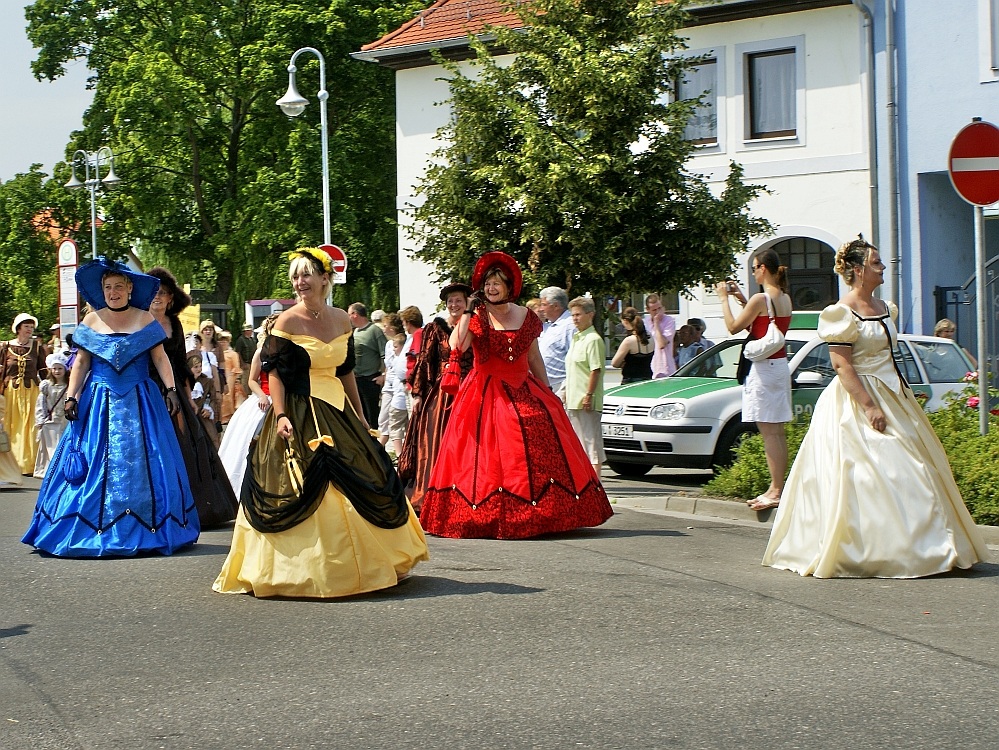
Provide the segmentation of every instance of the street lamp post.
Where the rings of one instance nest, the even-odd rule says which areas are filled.
[[[301,53],[308,52],[315,54],[319,61],[320,69],[320,89],[317,95],[320,103],[321,140],[322,148],[322,173],[324,228],[324,244],[331,245],[331,231],[329,183],[327,110],[328,93],[326,89],[325,60],[323,56],[316,48],[304,47],[294,51],[287,69],[289,74],[289,85],[286,94],[276,103],[288,117],[297,117],[303,113],[309,101],[300,94],[296,86],[296,60]]]
[[[91,221],[91,259],[97,258],[96,198],[98,188],[102,185],[108,188],[116,187],[121,181],[114,172],[114,154],[110,147],[104,145],[95,152],[88,152],[81,149],[74,152],[71,162],[72,175],[65,187],[72,190],[87,186],[90,193]],[[82,182],[77,176],[76,169],[77,158],[82,156],[84,166],[85,178]],[[101,180],[100,175],[103,156],[108,169],[105,177]],[[93,164],[93,173],[90,172]]]

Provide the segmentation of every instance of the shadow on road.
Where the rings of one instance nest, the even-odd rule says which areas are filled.
[[[362,601],[375,601],[390,598],[405,600],[449,596],[464,596],[480,594],[521,595],[539,593],[547,589],[499,582],[467,582],[436,576],[414,575],[393,587],[353,596],[322,599],[306,597],[256,597],[264,601],[299,601],[320,604],[332,604]]]
[[[24,624],[22,625],[17,625],[10,627],[0,629],[0,639],[27,634],[29,630],[32,626],[28,624]]]

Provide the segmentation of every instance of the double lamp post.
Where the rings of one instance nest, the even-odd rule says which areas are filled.
[[[90,190],[91,222],[91,259],[97,258],[96,198],[98,189],[102,186],[112,188],[118,185],[121,181],[114,172],[114,154],[110,147],[104,145],[95,152],[88,152],[82,149],[76,151],[71,159],[72,174],[70,180],[63,186],[71,190],[86,187]],[[84,180],[80,180],[77,175],[76,166],[79,156],[84,165]],[[100,177],[102,162],[107,168],[105,178]]]

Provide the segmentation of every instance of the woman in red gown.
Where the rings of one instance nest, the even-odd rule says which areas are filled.
[[[477,261],[471,283],[485,302],[463,316],[451,336],[450,346],[463,351],[473,345],[475,365],[458,392],[423,501],[420,520],[426,532],[444,537],[517,539],[601,524],[613,515],[607,496],[572,428],[561,402],[550,390],[537,342],[542,329],[540,320],[527,309],[514,303],[522,287],[521,271],[515,260],[505,253],[491,251]]]

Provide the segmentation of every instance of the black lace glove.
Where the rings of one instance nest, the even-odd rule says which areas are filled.
[[[67,420],[74,421],[78,418],[78,404],[77,399],[73,397],[70,397],[65,400],[64,408],[64,412]]]
[[[176,391],[177,390],[168,390],[166,394],[166,404],[171,417],[179,413],[181,409],[180,400]]]

